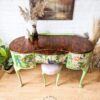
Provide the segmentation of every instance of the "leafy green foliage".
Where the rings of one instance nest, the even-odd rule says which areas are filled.
[[[9,69],[12,65],[13,64],[10,51],[9,48],[8,48],[4,45],[0,44],[0,66],[1,64],[4,68],[5,69]],[[1,42],[0,41],[0,43],[1,43]]]

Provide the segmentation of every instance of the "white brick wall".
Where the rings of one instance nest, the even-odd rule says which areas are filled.
[[[91,38],[92,34],[92,27],[94,14],[95,16],[99,16],[100,6],[100,0],[76,0],[74,12],[74,16],[73,20],[69,21],[39,21],[38,24],[38,30],[41,34],[43,32],[58,33],[62,33],[71,32],[76,33],[81,35],[85,35],[82,33],[87,32],[89,32]],[[0,36],[8,45],[10,42],[10,41],[17,37],[24,35],[26,31],[25,30],[25,24],[26,24],[23,19],[20,15],[18,7],[17,8],[18,1],[22,1],[23,2],[28,6],[27,4],[27,0],[0,0]]]

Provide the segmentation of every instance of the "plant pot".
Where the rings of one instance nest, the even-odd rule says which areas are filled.
[[[3,70],[9,74],[11,74],[15,71],[13,66],[10,66],[10,67],[6,69],[3,67],[2,66],[2,70]]]
[[[15,72],[13,65],[9,70],[4,70],[9,74],[13,74],[11,73]]]

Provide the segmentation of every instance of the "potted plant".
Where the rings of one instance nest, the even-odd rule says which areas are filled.
[[[14,71],[12,58],[11,59],[11,54],[9,48],[4,45],[3,42],[0,42],[0,65],[2,69],[9,73],[12,73],[10,72]],[[1,41],[1,40],[0,39],[0,41]]]

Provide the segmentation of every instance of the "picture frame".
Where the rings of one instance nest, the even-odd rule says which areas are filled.
[[[38,17],[38,19],[43,20],[72,20],[73,19],[73,15],[74,9],[75,0],[30,0],[30,10],[32,20],[35,13],[33,13],[33,9],[34,11],[38,11],[39,7],[40,7],[40,9],[44,12],[41,12],[42,16],[40,17]],[[34,7],[39,6],[36,8]]]

